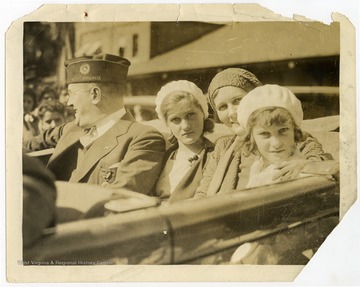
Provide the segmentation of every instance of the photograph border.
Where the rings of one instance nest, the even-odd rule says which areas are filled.
[[[252,281],[250,275],[259,272],[267,275],[265,281],[292,281],[303,267],[299,266],[177,266],[128,266],[122,268],[101,266],[93,268],[90,276],[87,271],[89,267],[76,267],[76,279],[70,266],[55,267],[21,266],[14,264],[14,258],[21,258],[21,240],[14,242],[14,238],[21,239],[21,214],[16,214],[15,210],[21,210],[21,174],[21,133],[12,133],[20,127],[19,110],[22,106],[22,85],[14,84],[18,82],[22,83],[22,46],[19,42],[22,38],[22,22],[42,19],[46,21],[60,21],[55,19],[64,19],[63,12],[67,11],[67,22],[90,21],[104,21],[104,17],[125,21],[131,17],[136,20],[149,21],[154,19],[187,21],[195,19],[203,22],[213,18],[215,13],[206,11],[202,4],[164,5],[160,10],[158,5],[145,5],[138,6],[128,5],[126,9],[118,9],[114,12],[110,5],[51,5],[43,6],[29,15],[18,20],[12,24],[6,36],[6,104],[6,141],[13,144],[6,146],[7,170],[16,172],[6,172],[7,192],[6,204],[7,222],[7,256],[8,280],[18,282],[62,282],[62,280],[77,282],[82,281],[100,282],[107,281],[188,281],[190,277],[192,281],[231,281]],[[341,53],[340,94],[345,95],[341,97],[340,114],[341,135],[340,140],[341,199],[340,218],[343,218],[356,198],[357,175],[356,160],[356,126],[356,106],[355,102],[356,90],[355,45],[351,42],[355,41],[355,31],[348,19],[339,13],[333,13],[333,20],[341,22]],[[312,21],[301,16],[292,19],[278,15],[260,6],[244,4],[248,10],[245,14],[243,8],[237,15],[233,5],[221,4],[225,9],[215,9],[222,12],[218,16],[224,23],[229,19],[236,21],[252,20],[257,19],[279,21]],[[249,275],[242,278],[237,275],[240,270]],[[212,277],[214,270],[225,275]],[[51,273],[59,273],[51,279],[48,268],[52,268]],[[171,278],[164,277],[171,268]],[[84,18],[84,10],[89,14],[88,20]],[[207,274],[200,277],[194,276],[202,272]],[[150,10],[144,17],[145,6]],[[181,280],[184,273],[188,280]],[[59,268],[60,272],[54,272],[54,268]],[[261,281],[258,276],[255,281]]]

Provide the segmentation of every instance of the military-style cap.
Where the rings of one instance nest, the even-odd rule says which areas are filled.
[[[100,54],[90,57],[86,57],[76,58],[69,60],[65,61],[66,73],[66,84],[79,83],[88,83],[92,82],[113,83],[125,84],[129,67],[131,63],[126,59],[115,55],[107,54]]]

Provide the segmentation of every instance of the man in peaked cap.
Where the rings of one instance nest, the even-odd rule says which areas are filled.
[[[107,54],[102,54],[89,58],[78,58],[65,62],[66,70],[66,79],[68,87],[69,97],[68,105],[73,106],[75,113],[75,121],[47,130],[41,135],[26,143],[26,148],[31,151],[55,147],[47,166],[59,180],[90,183],[115,188],[124,188],[146,194],[150,193],[160,172],[165,149],[165,142],[161,134],[153,128],[136,123],[130,113],[124,109],[123,95],[127,74],[130,62],[124,58]]]

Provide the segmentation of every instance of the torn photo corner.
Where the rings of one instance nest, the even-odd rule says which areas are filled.
[[[61,5],[42,5],[38,10],[12,23],[6,35],[6,197],[7,279],[11,282],[189,282],[292,282],[303,283],[328,282],[342,272],[338,260],[343,252],[348,252],[354,242],[349,239],[355,236],[358,224],[357,177],[355,28],[346,16],[335,12],[331,16],[334,21],[328,24],[300,15],[286,17],[258,4],[95,4],[89,5],[75,4]],[[140,205],[146,207],[103,218],[93,218],[59,225],[46,231],[42,242],[29,251],[23,250],[22,218],[23,180],[21,155],[24,136],[23,100],[25,88],[32,88],[39,99],[45,89],[50,87],[57,91],[60,101],[61,90],[66,87],[64,60],[80,57],[91,57],[99,53],[113,54],[130,60],[125,92],[125,104],[137,120],[156,128],[166,137],[171,133],[155,116],[155,96],[162,86],[170,81],[185,79],[193,82],[206,94],[212,78],[219,72],[230,67],[246,69],[255,74],[263,84],[276,84],[287,87],[300,99],[304,113],[303,129],[315,137],[339,164],[339,182],[308,179],[281,184],[276,188],[266,187],[255,193],[245,191],[243,195],[229,195],[239,206],[230,205],[226,197],[207,199],[196,205],[192,202],[170,206],[153,203]],[[335,215],[340,221],[315,252],[306,250],[301,255],[312,259],[305,265],[285,264],[278,265],[240,264],[234,258],[251,244],[285,229],[310,227],[322,229],[313,222]],[[109,194],[93,187],[84,187],[81,192],[86,198],[82,205],[88,207],[108,198]],[[76,194],[77,185],[58,184],[62,204],[76,205],[80,193]],[[141,201],[142,197],[132,197],[130,192],[117,193],[121,197],[116,210],[126,210],[119,203],[130,202],[134,205]],[[225,126],[218,122],[209,140],[215,142],[218,138],[231,135]],[[333,209],[323,209],[329,201],[320,201],[338,190],[338,205]],[[301,216],[286,224],[286,220],[298,212],[294,200],[304,204]],[[266,210],[263,220],[268,216],[274,219],[273,224],[259,222],[260,210]],[[46,161],[53,150],[35,153]],[[243,202],[256,203],[251,211],[245,210]],[[276,198],[279,193],[293,200],[289,203]],[[219,208],[219,215],[206,207]],[[309,238],[313,231],[309,229],[305,231]],[[23,257],[25,253],[30,255],[28,262]],[[267,194],[268,205],[262,205]],[[280,213],[285,217],[277,222]],[[60,254],[57,260],[52,254]],[[331,265],[339,267],[335,272]],[[120,236],[117,242],[113,236]],[[94,256],[84,257],[93,252]]]

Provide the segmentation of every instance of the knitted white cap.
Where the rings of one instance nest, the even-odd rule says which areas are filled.
[[[164,99],[171,93],[175,91],[180,91],[187,92],[193,95],[200,105],[204,115],[205,120],[209,116],[208,109],[207,100],[201,89],[197,87],[194,83],[186,80],[179,80],[177,81],[173,81],[163,86],[158,93],[155,101],[156,105],[156,109],[155,109],[157,113],[159,118],[165,122],[164,116],[161,112],[160,108]]]
[[[250,115],[255,111],[262,108],[269,107],[280,107],[286,109],[292,116],[294,120],[296,125],[300,127],[303,119],[303,112],[300,100],[287,88],[276,85],[265,85],[256,88],[243,97],[238,107],[237,114],[238,121],[241,127],[247,130],[247,126]]]

